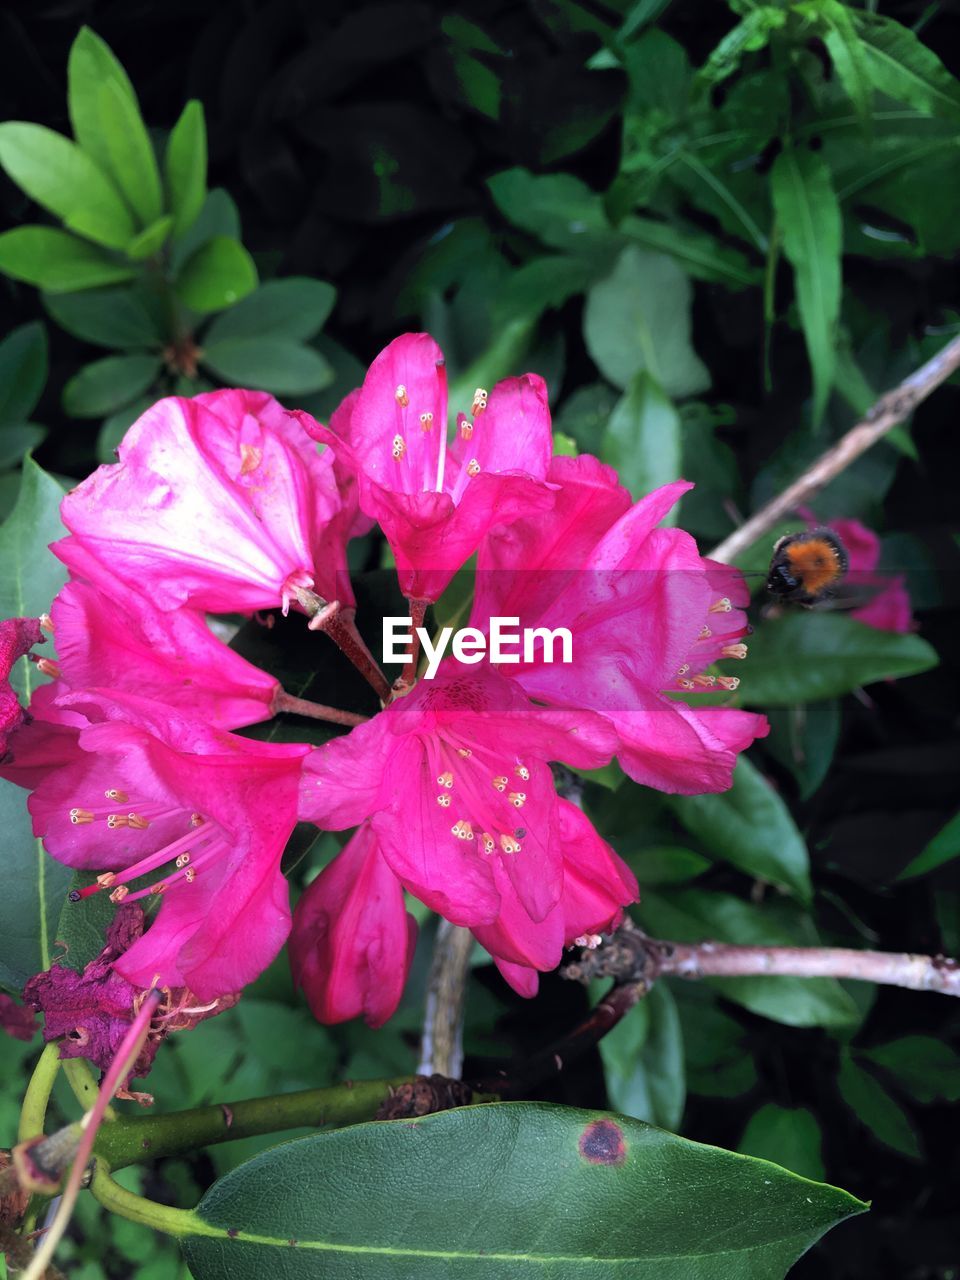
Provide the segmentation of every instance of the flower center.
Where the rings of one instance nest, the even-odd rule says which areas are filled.
[[[446,422],[437,421],[434,412],[413,404],[406,385],[400,384],[395,388],[396,430],[390,445],[391,458],[401,469],[402,488],[406,492],[444,492],[446,463],[448,455]],[[472,438],[478,417],[486,409],[488,394],[482,387],[475,391],[471,410],[473,423],[462,413],[458,415],[458,433],[465,442]],[[448,490],[455,504],[459,503],[469,479],[481,472],[480,462],[475,458],[465,458]],[[438,360],[437,367],[438,381],[445,383],[445,366]],[[441,403],[445,402],[445,395],[440,397]]]
[[[436,804],[451,815],[450,836],[456,841],[476,841],[480,852],[487,856],[499,852],[512,855],[522,852],[522,841],[528,831],[518,823],[518,811],[523,809],[532,792],[530,770],[517,758],[506,761],[494,752],[462,737],[454,731],[446,730],[444,734],[431,738],[426,745],[428,764],[434,773],[437,790]]]

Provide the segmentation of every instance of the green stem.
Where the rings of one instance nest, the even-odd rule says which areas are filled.
[[[85,1112],[91,1108],[96,1100],[99,1087],[88,1062],[84,1059],[75,1058],[62,1061],[65,1076],[75,1097]],[[108,1106],[105,1113],[105,1120],[112,1121],[118,1117],[114,1107]]]
[[[48,1103],[60,1065],[59,1048],[56,1043],[48,1043],[39,1058],[24,1095],[18,1129],[18,1143],[43,1134]]]
[[[180,1239],[187,1235],[208,1234],[220,1234],[209,1230],[195,1212],[164,1205],[137,1195],[120,1186],[110,1175],[110,1166],[98,1158],[89,1189],[96,1200],[109,1211],[129,1220]]]
[[[102,1127],[95,1145],[95,1153],[116,1170],[148,1159],[182,1154],[221,1142],[297,1128],[346,1125],[371,1119],[379,1106],[396,1086],[411,1081],[413,1077],[406,1076],[388,1080],[366,1081],[230,1103],[216,1104],[168,1114],[124,1116]]]

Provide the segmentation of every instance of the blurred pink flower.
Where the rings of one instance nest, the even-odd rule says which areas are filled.
[[[331,456],[321,456],[305,436],[298,421],[264,393],[225,390],[190,399],[170,398],[159,401],[132,425],[118,449],[119,463],[102,466],[66,496],[60,509],[65,523],[87,553],[96,558],[117,582],[116,595],[131,585],[164,611],[186,604],[213,612],[248,612],[282,605],[286,612],[298,588],[311,588],[326,599],[354,604],[346,572],[345,541],[354,513],[346,513],[333,476]]]
[[[852,611],[850,616],[866,625],[877,629],[903,633],[914,629],[911,601],[902,575],[881,574],[876,572],[881,554],[880,540],[876,534],[857,520],[840,518],[830,521],[829,525],[840,537],[848,553],[848,574],[854,590],[859,586],[877,591],[867,604]]]
[[[163,704],[118,691],[91,690],[62,696],[62,704],[88,719],[78,733],[79,759],[44,775],[28,801],[35,831],[53,857],[73,867],[103,873],[80,897],[103,888],[117,902],[163,893],[163,904],[151,928],[116,961],[117,972],[135,986],[148,987],[158,974],[161,986],[186,987],[204,1002],[242,989],[273,960],[286,938],[290,922],[287,886],[279,860],[296,821],[297,787],[306,744],[266,744],[222,732]],[[160,871],[153,885],[130,892],[130,882]]]
[[[301,414],[306,432],[334,448],[337,476],[357,482],[361,510],[380,523],[395,556],[402,591],[409,600],[435,601],[492,526],[546,509],[554,499],[544,480],[553,448],[545,382],[532,373],[499,383],[489,395],[478,395],[473,406],[473,421],[461,414],[456,442],[447,447],[447,383],[443,353],[428,334],[404,334],[384,349],[371,364],[362,387],[344,399],[326,427]]]
[[[728,789],[738,753],[769,731],[765,717],[730,707],[695,707],[677,695],[738,687],[737,677],[706,675],[706,668],[721,659],[746,657],[748,592],[738,571],[702,558],[692,537],[679,529],[657,527],[681,495],[693,486],[682,480],[666,485],[631,506],[613,471],[590,457],[554,458],[547,477],[560,487],[553,510],[493,531],[481,547],[478,562],[478,584],[471,624],[485,631],[492,616],[519,617],[521,627],[569,628],[572,638],[572,663],[544,663],[541,649],[532,662],[502,667],[503,673],[533,697],[555,707],[584,708],[603,715],[617,732],[617,758],[632,779],[665,792],[692,794]]]
[[[0,621],[0,762],[7,756],[10,737],[24,721],[25,713],[14,690],[10,687],[9,678],[13,667],[18,659],[28,654],[33,646],[45,640],[37,618],[13,618]]]

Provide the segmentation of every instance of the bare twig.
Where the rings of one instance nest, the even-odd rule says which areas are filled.
[[[364,723],[368,720],[368,716],[350,712],[296,697],[282,690],[275,696],[273,706],[274,712],[287,712],[351,727]]]
[[[439,919],[428,985],[418,1074],[428,1076],[437,1074],[456,1079],[460,1078],[463,1063],[462,1032],[468,967],[474,941],[470,931]]]
[[[862,420],[821,456],[791,485],[769,502],[709,553],[711,558],[730,564],[744,551],[853,462],[858,457],[901,422],[960,366],[960,336],[957,336],[928,361],[896,387],[878,400]]]

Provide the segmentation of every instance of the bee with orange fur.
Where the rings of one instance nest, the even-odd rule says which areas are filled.
[[[767,590],[780,601],[812,607],[828,598],[847,572],[849,562],[846,550],[837,534],[824,526],[808,531],[785,535],[775,544],[766,584]]]

